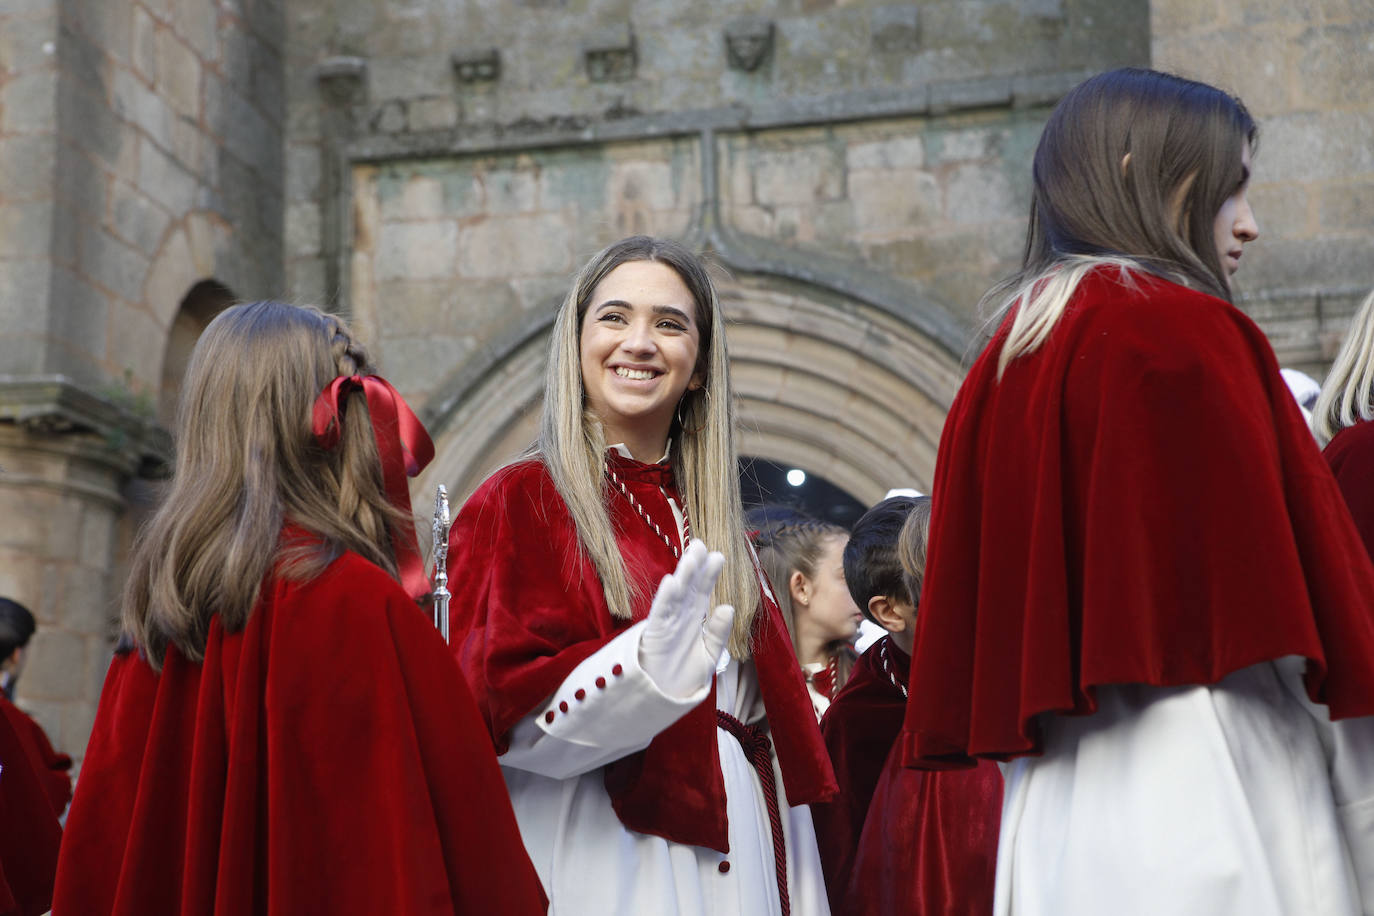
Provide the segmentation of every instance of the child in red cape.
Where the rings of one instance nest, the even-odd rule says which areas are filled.
[[[1369,553],[1374,556],[1374,470],[1374,384],[1374,291],[1364,299],[1352,320],[1341,348],[1332,365],[1313,410],[1313,431],[1324,446],[1323,454],[1331,468]]]
[[[808,803],[834,794],[834,780],[786,628],[751,556],[742,521],[724,321],[713,285],[700,258],[671,241],[634,236],[607,247],[582,268],[560,310],[551,337],[541,433],[532,453],[488,478],[462,508],[453,526],[451,558],[453,645],[496,742],[523,836],[556,912],[572,914],[761,916],[828,913]]]
[[[1006,761],[995,914],[1359,914],[1374,906],[1374,569],[1261,330],[1231,303],[1230,279],[1258,228],[1246,197],[1256,125],[1239,101],[1210,86],[1151,71],[1120,70],[1094,77],[1067,94],[1050,117],[1035,154],[1033,204],[1024,269],[998,295],[1007,317],[971,370],[950,411],[937,458],[931,535],[902,748],[906,762],[929,767],[967,766],[979,759]]]
[[[177,420],[177,462],[168,495],[135,546],[123,607],[124,638],[111,665],[67,825],[58,871],[54,913],[207,916],[290,913],[529,914],[545,912],[545,900],[522,846],[488,738],[470,694],[438,633],[414,602],[425,590],[404,482],[433,456],[429,438],[394,389],[371,373],[365,353],[338,319],[314,309],[261,302],[231,307],[213,320],[194,349]]]
[[[876,504],[855,523],[844,553],[844,577],[856,601],[870,619],[888,631],[861,656],[846,687],[838,695],[821,724],[841,791],[834,802],[812,806],[832,910],[838,916],[935,916],[939,914],[984,914],[990,912],[1003,780],[994,763],[986,762],[971,770],[928,772],[903,767],[897,742],[907,703],[910,657],[918,608],[910,596],[920,594],[931,498],[895,496]]]

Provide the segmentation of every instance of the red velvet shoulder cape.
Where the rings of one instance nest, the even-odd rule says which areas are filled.
[[[1323,451],[1323,455],[1332,471],[1368,552],[1374,557],[1374,422],[1362,421],[1353,426],[1340,430],[1331,440]]]
[[[951,410],[938,452],[930,542],[903,745],[905,762],[931,766],[968,765],[972,756],[1006,759],[1040,750],[1036,716],[1045,713],[1090,713],[1095,685],[1140,683],[1162,686],[1214,683],[1236,669],[1291,654],[1307,657],[1306,690],[1336,718],[1374,714],[1374,572],[1339,491],[1278,371],[1271,348],[1259,328],[1238,310],[1218,299],[1142,274],[1131,285],[1102,270],[1086,277],[1052,335],[1036,352],[1010,362],[1000,383],[995,374],[1006,325],[973,366]]]
[[[897,745],[907,701],[899,685],[908,681],[910,658],[885,637],[861,656],[849,680],[825,714],[821,727],[835,767],[840,793],[833,802],[812,807],[831,910],[837,916],[936,916],[940,914],[984,914],[991,913],[1002,796],[1002,777],[995,763],[983,762],[974,770],[927,772],[902,767]]]
[[[484,482],[463,507],[453,525],[450,541],[452,643],[500,754],[505,751],[509,728],[541,705],[577,665],[633,623],[646,617],[657,584],[678,562],[669,546],[650,529],[627,500],[607,489],[611,521],[636,594],[631,621],[611,617],[595,568],[580,548],[575,525],[543,464],[528,460],[503,469]],[[604,779],[616,814],[627,828],[685,844],[729,851],[724,789],[717,756],[714,688],[707,699],[653,739],[647,748],[606,766]],[[765,595],[753,630],[753,658],[790,805],[828,799],[835,791],[834,779],[793,650],[776,604]],[[609,458],[640,503],[656,514],[661,530],[676,530],[658,486],[675,493],[668,467],[628,461],[612,453]]]
[[[42,728],[35,720],[0,694],[0,710],[9,720],[22,742],[29,758],[43,784],[44,790],[53,809],[60,816],[65,810],[71,798],[72,788],[71,778],[68,772],[72,764],[71,756],[56,751]]]
[[[832,911],[841,911],[855,853],[876,785],[900,731],[907,702],[902,686],[908,681],[910,658],[885,635],[859,657],[845,685],[836,696],[819,724],[835,771],[839,792],[831,802],[812,805],[812,815]]]
[[[48,911],[51,902],[62,832],[45,777],[46,771],[33,746],[27,723],[32,720],[0,696],[0,916],[38,916]]]
[[[355,554],[344,554],[312,581],[268,580],[244,631],[228,635],[214,619],[203,664],[193,663],[170,647],[160,675],[135,653],[118,654],[111,665],[73,803],[58,870],[55,913],[205,916],[318,913],[532,914],[545,912],[542,889],[523,848],[498,765],[466,685],[434,628],[396,581]]]

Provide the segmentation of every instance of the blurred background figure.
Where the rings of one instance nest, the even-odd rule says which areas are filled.
[[[752,539],[787,623],[818,719],[825,713],[837,691],[847,682],[857,656],[854,645],[862,615],[845,584],[843,554],[850,535],[843,527],[812,518],[792,510],[751,509],[750,519],[765,519]]]
[[[1312,428],[1341,490],[1368,551],[1374,557],[1374,421],[1374,343],[1374,291],[1365,298],[1356,314],[1313,408]]]
[[[24,667],[26,648],[36,629],[36,621],[26,607],[8,598],[0,598],[0,682],[3,686],[3,695],[0,699],[0,707],[23,740],[52,807],[59,816],[64,813],[71,796],[71,756],[56,751],[43,728],[13,702],[19,677]]]

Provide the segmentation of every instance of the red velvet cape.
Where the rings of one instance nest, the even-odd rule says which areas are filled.
[[[657,584],[676,567],[676,557],[622,496],[607,487],[608,507],[635,594],[631,621],[611,617],[595,568],[581,549],[574,524],[545,467],[535,460],[506,467],[484,482],[463,507],[453,525],[450,542],[452,640],[461,665],[467,675],[499,753],[505,752],[509,728],[542,705],[578,664],[647,613]],[[724,784],[717,757],[714,689],[701,704],[655,737],[646,749],[606,766],[604,779],[615,811],[626,828],[728,853]],[[828,799],[835,791],[833,775],[792,646],[776,604],[765,596],[753,627],[753,658],[790,805]],[[677,531],[659,486],[675,493],[667,465],[643,465],[610,453],[608,460],[664,532]]]
[[[172,646],[160,675],[135,653],[118,654],[111,665],[71,811],[58,869],[55,913],[208,916],[322,913],[544,913],[543,892],[522,845],[502,777],[468,689],[437,632],[395,580],[355,554],[346,553],[309,582],[269,579],[243,632],[228,635],[214,619],[202,665],[190,662]]]
[[[831,910],[841,911],[855,854],[873,794],[886,761],[902,727],[907,698],[900,687],[894,685],[883,665],[884,652],[898,684],[907,683],[911,658],[885,635],[859,657],[846,684],[835,697],[819,725],[836,775],[839,792],[832,801],[811,806]]]
[[[912,769],[901,765],[900,750],[895,744],[883,767],[858,842],[842,901],[831,906],[834,916],[988,916],[993,910],[996,864],[1004,783],[997,763],[982,759],[975,768],[934,771]]]
[[[7,717],[22,741],[26,751],[42,783],[52,808],[60,816],[71,799],[72,787],[71,778],[68,772],[72,765],[71,756],[56,752],[40,724],[0,694],[0,711]]]
[[[832,911],[837,916],[889,916],[947,914],[984,914],[991,913],[1002,796],[1002,777],[995,763],[985,762],[972,771],[927,772],[904,768],[896,744],[908,700],[882,665],[884,647],[893,677],[903,684],[909,679],[910,658],[885,636],[860,657],[851,676],[823,718],[821,726],[841,790],[834,802],[811,806]]]
[[[1322,452],[1332,471],[1368,552],[1374,557],[1374,422],[1364,421],[1337,432]]]
[[[950,412],[937,458],[932,524],[903,745],[904,761],[932,766],[970,765],[972,756],[1006,759],[1040,750],[1038,714],[1093,712],[1095,685],[1140,683],[1162,686],[1214,683],[1234,670],[1290,654],[1307,657],[1307,692],[1336,718],[1374,714],[1374,572],[1341,496],[1279,373],[1271,348],[1257,325],[1224,301],[1143,274],[1132,286],[1101,270],[1084,279],[1059,324],[1039,350],[1010,362],[1000,383],[995,370],[1007,324],[973,366]]]
[[[45,768],[39,760],[26,724],[29,718],[5,699],[0,698],[0,853],[0,916],[37,916],[48,911],[51,902],[62,832],[45,778]]]

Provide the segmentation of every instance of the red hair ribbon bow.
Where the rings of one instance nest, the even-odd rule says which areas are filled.
[[[373,375],[336,377],[321,393],[313,406],[312,429],[322,448],[331,449],[339,442],[343,404],[349,395],[358,390],[364,392],[382,466],[384,487],[389,501],[403,512],[407,520],[393,526],[392,539],[402,586],[413,597],[419,600],[430,594],[431,588],[423,567],[414,526],[406,477],[415,477],[434,457],[433,443],[424,427],[397,391],[381,377]]]

